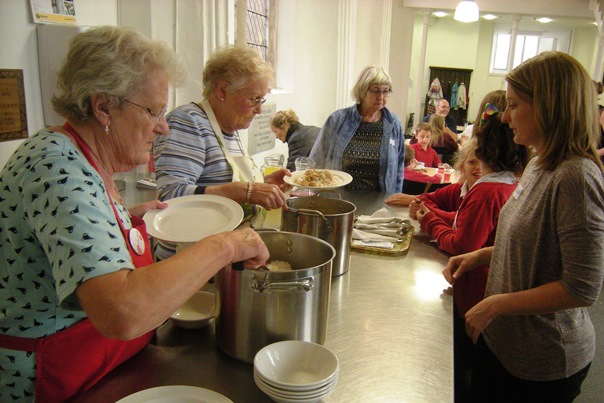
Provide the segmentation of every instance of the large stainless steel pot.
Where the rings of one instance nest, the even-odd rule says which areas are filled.
[[[356,208],[354,204],[343,200],[326,197],[311,197],[292,198],[287,200],[288,210],[282,210],[281,230],[306,234],[322,239],[332,245],[336,251],[336,256],[333,263],[332,276],[338,276],[347,272],[350,264],[350,252],[353,226]]]
[[[230,265],[222,269],[217,276],[218,303],[216,324],[217,340],[220,348],[229,355],[243,361],[252,363],[256,353],[265,346],[274,342],[285,340],[302,340],[323,344],[326,338],[332,263],[335,253],[334,248],[326,242],[317,238],[303,234],[276,232],[259,232],[270,253],[270,260],[288,261],[294,270],[283,272],[260,270],[237,270]]]

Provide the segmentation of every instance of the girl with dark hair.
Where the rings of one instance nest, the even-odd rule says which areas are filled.
[[[517,186],[517,178],[522,172],[528,160],[529,153],[527,147],[514,144],[514,134],[508,125],[501,122],[498,110],[493,105],[488,104],[475,136],[477,143],[475,154],[479,162],[482,175],[464,197],[456,214],[452,225],[423,203],[416,214],[422,229],[435,239],[439,248],[453,255],[470,252],[493,245],[500,211]],[[454,359],[456,392],[457,396],[469,394],[469,382],[465,381],[469,376],[472,363],[472,340],[465,334],[463,318],[467,311],[483,299],[489,268],[486,264],[456,280],[453,289],[455,311],[454,316]]]

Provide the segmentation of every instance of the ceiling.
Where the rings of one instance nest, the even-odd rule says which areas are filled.
[[[591,0],[475,0],[479,8],[480,15],[491,14],[498,16],[498,21],[511,23],[513,16],[519,16],[524,27],[534,24],[539,25],[534,19],[540,17],[548,17],[555,20],[547,25],[550,27],[573,28],[594,26],[595,18],[594,11],[589,9]],[[460,0],[401,0],[404,7],[418,8],[418,10],[443,11],[450,13],[445,18],[453,18],[453,13]]]

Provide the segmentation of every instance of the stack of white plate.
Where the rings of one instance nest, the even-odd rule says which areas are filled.
[[[286,402],[309,403],[318,401],[335,389],[339,370],[339,363],[336,355],[325,347],[318,344],[304,341],[291,340],[274,343],[263,348],[256,355],[254,361],[254,379],[257,386],[275,402]]]

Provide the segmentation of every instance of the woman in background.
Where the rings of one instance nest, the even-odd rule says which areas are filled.
[[[347,186],[351,189],[374,190],[390,193],[402,192],[405,147],[404,135],[399,118],[385,107],[392,90],[392,81],[388,73],[381,67],[368,66],[361,72],[353,89],[356,105],[333,112],[324,124],[309,157],[316,162],[316,168],[332,169],[347,172],[353,177],[353,181]]]
[[[321,128],[314,126],[306,126],[300,123],[298,117],[294,111],[290,109],[277,112],[272,118],[270,123],[271,129],[279,140],[287,144],[289,153],[287,168],[291,171],[295,171],[295,160],[299,157],[308,157]]]
[[[490,268],[484,299],[465,314],[465,329],[478,349],[472,375],[473,401],[529,401],[572,402],[579,394],[595,353],[595,332],[586,307],[597,302],[604,277],[604,189],[603,166],[596,152],[599,134],[597,112],[596,92],[589,74],[577,60],[562,52],[544,52],[518,66],[506,76],[508,105],[502,118],[514,130],[514,142],[535,148],[537,156],[530,161],[514,194],[501,211],[497,234],[494,246],[451,258],[443,272],[449,282],[455,284],[475,268],[489,264]]]
[[[166,116],[170,130],[168,135],[157,138],[153,145],[158,196],[162,202],[180,196],[199,194],[209,194],[227,197],[241,204],[245,212],[246,220],[260,217],[256,204],[268,210],[283,207],[285,196],[280,187],[284,186],[283,176],[289,173],[284,168],[264,178],[256,177],[253,163],[238,132],[249,127],[255,116],[260,113],[274,75],[273,68],[253,49],[246,46],[228,46],[214,52],[206,63],[203,73],[203,98],[201,102],[194,102],[178,107]],[[176,253],[176,244],[160,240],[156,245],[156,259],[163,260]]]

